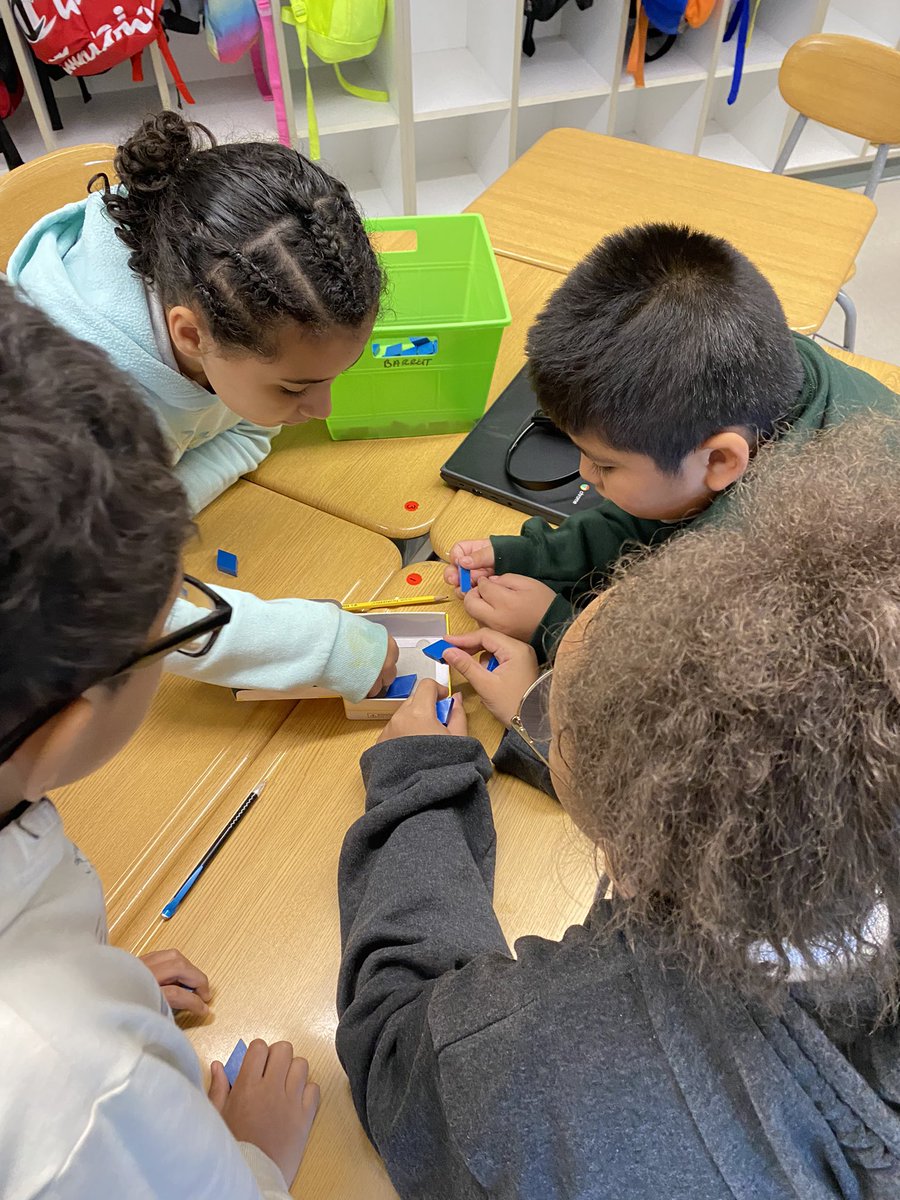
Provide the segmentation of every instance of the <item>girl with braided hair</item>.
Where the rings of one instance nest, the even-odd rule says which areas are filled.
[[[24,238],[9,261],[9,279],[64,328],[101,348],[140,384],[170,443],[174,468],[195,514],[266,457],[278,428],[328,416],[332,381],[359,358],[371,334],[383,287],[383,273],[347,187],[292,149],[273,143],[251,142],[218,146],[209,131],[169,111],[149,116],[117,150],[115,164],[122,186],[95,193],[43,218]],[[394,678],[397,648],[382,627],[327,605],[296,599],[265,602],[245,592],[228,591],[235,616],[210,653],[200,660],[176,654],[169,662],[174,671],[221,685],[284,690],[315,683],[355,700],[377,693]]]

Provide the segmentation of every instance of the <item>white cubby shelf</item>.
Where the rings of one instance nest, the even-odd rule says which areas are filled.
[[[389,93],[387,104],[359,99],[342,90],[331,68],[311,58],[323,164],[347,182],[368,215],[459,211],[547,132],[555,127],[576,127],[758,169],[771,170],[794,116],[778,91],[778,72],[785,52],[798,38],[821,31],[846,33],[900,48],[900,0],[762,0],[746,55],[740,92],[734,105],[727,104],[734,66],[735,44],[722,42],[733,0],[719,0],[704,26],[684,29],[667,55],[645,66],[645,86],[638,89],[626,69],[630,33],[629,0],[598,0],[584,12],[572,0],[549,22],[535,24],[535,55],[522,53],[523,0],[389,0],[385,30],[375,53],[344,68],[349,82]],[[259,96],[247,60],[226,66],[212,59],[203,36],[171,35],[172,51],[198,103],[184,111],[224,139],[274,136],[274,108]],[[176,100],[172,87],[164,98],[147,63],[147,83],[134,85],[127,65],[88,81],[94,99],[84,106],[73,79],[55,85],[65,129],[55,135],[56,145],[120,141],[145,112]],[[862,140],[809,124],[791,158],[789,172],[868,162],[874,150]],[[294,29],[280,26],[297,148],[308,150],[305,81]],[[25,159],[41,154],[46,147],[26,101],[6,124]]]

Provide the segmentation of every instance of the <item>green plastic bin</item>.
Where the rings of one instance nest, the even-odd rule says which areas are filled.
[[[334,382],[332,392],[333,411],[326,424],[334,440],[401,437],[467,431],[484,412],[503,330],[512,319],[483,218],[477,214],[371,219],[365,224],[371,233],[411,232],[413,249],[385,250],[380,254],[389,279],[381,313],[370,340],[358,362]]]

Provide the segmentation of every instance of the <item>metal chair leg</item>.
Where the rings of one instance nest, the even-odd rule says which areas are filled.
[[[837,303],[844,313],[845,317],[843,347],[849,351],[854,351],[857,331],[857,310],[855,304],[849,295],[842,288],[835,299]]]

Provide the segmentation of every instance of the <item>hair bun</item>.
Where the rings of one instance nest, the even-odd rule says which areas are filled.
[[[215,144],[214,136],[203,126],[187,121],[175,111],[162,111],[147,117],[138,128],[117,150],[115,165],[119,178],[131,197],[138,199],[150,193],[158,193],[164,190],[175,180],[195,153]]]

